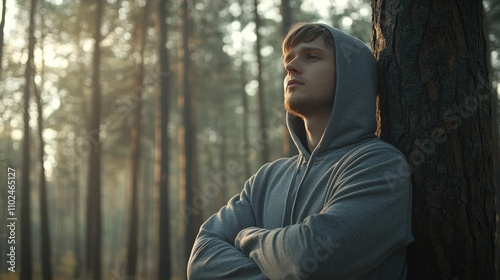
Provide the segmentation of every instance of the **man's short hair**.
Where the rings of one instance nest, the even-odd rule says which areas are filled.
[[[282,48],[282,52],[284,56],[294,47],[300,43],[313,41],[319,37],[320,37],[325,45],[326,46],[334,50],[334,43],[333,38],[330,32],[325,28],[317,24],[311,23],[297,23],[290,29],[283,41]]]

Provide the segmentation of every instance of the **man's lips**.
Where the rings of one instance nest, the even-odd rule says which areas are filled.
[[[297,79],[292,79],[287,82],[287,88],[300,86],[305,84],[305,83]]]

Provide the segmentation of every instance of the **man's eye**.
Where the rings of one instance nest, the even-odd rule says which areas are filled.
[[[314,60],[318,59],[318,56],[314,55],[308,55],[307,58],[309,60]]]

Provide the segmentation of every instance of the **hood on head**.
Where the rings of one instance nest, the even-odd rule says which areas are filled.
[[[330,118],[324,133],[316,148],[315,153],[320,154],[325,151],[346,146],[367,138],[375,137],[376,123],[376,104],[377,76],[376,61],[370,49],[360,40],[344,32],[324,24],[317,24],[327,29],[332,34],[335,48],[336,66],[336,81],[334,102]],[[304,123],[301,118],[287,112],[287,125],[294,143],[301,154],[308,158],[312,152],[307,149],[307,138]]]

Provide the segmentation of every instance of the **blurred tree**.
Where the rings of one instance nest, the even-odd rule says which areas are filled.
[[[280,8],[282,19],[282,37],[284,38],[292,26],[293,22],[292,11],[290,5],[290,0],[282,0],[281,3],[281,10]],[[297,149],[289,133],[287,126],[285,124],[284,129],[284,134],[283,151],[284,155],[290,157],[298,153]],[[286,75],[286,71],[284,71],[284,75]],[[286,113],[285,114],[286,117]]]
[[[133,90],[129,93],[132,95],[131,100],[134,100],[135,104],[133,111],[133,122],[130,134],[130,145],[131,151],[130,166],[130,195],[129,218],[129,227],[127,249],[126,275],[134,277],[136,276],[138,252],[139,208],[138,190],[139,172],[141,153],[140,147],[141,129],[141,115],[144,86],[144,55],[149,15],[149,7],[150,1],[146,0],[141,15],[137,14],[138,7],[136,4],[132,9],[132,19],[134,23],[133,33],[131,38],[132,52],[135,58],[133,85]]]
[[[40,162],[39,179],[40,189],[39,196],[40,218],[40,228],[41,232],[40,245],[41,243],[40,257],[42,264],[42,279],[47,280],[52,279],[52,263],[51,244],[49,228],[48,202],[47,199],[47,183],[45,173],[44,161],[45,151],[45,143],[43,135],[44,122],[43,117],[42,91],[42,86],[44,82],[45,62],[44,55],[44,41],[46,30],[43,25],[44,19],[44,15],[42,12],[41,17],[41,33],[42,35],[40,41],[42,61],[40,75],[40,85],[33,84],[34,93],[37,106],[37,114],[38,136],[39,146],[38,144],[39,154],[38,161]]]
[[[191,27],[189,17],[189,9],[188,0],[179,0],[180,17],[179,24],[180,46],[178,50],[179,64],[179,81],[178,85],[179,95],[179,107],[182,111],[182,124],[179,128],[179,178],[180,204],[183,212],[185,225],[183,259],[182,267],[187,267],[187,260],[199,228],[202,222],[202,209],[199,205],[195,204],[195,190],[199,190],[195,147],[196,145],[196,131],[195,118],[193,118],[193,98],[191,97],[192,71],[191,58],[189,46],[190,34]],[[185,278],[185,268],[180,277]]]
[[[31,217],[30,213],[31,209],[30,166],[30,114],[29,110],[30,102],[30,96],[34,86],[34,50],[36,41],[35,34],[35,18],[37,6],[37,0],[31,0],[31,5],[30,9],[28,35],[28,57],[25,66],[24,79],[25,77],[24,96],[24,115],[23,113],[24,129],[22,170],[21,201],[21,216],[20,220],[21,226],[21,265],[20,280],[32,280],[32,253],[31,230]]]
[[[5,18],[6,14],[6,4],[7,0],[2,0],[2,10],[0,26],[0,79],[2,73],[1,71],[3,68],[1,65],[3,57],[3,53],[4,37]]]
[[[168,35],[168,30],[166,21],[168,13],[167,9],[170,4],[168,0],[158,0],[156,12],[156,27],[158,39],[157,51],[159,59],[158,74],[159,82],[156,96],[155,125],[155,169],[154,173],[155,179],[155,229],[154,234],[156,253],[156,269],[157,273],[154,279],[171,279],[170,240],[169,197],[169,182],[168,178],[169,170],[169,160],[170,150],[168,134],[168,128],[170,108],[169,104],[170,88],[170,70],[168,50],[166,46]]]
[[[104,10],[105,1],[95,0],[94,44],[92,70],[92,87],[91,112],[89,122],[89,128],[87,132],[87,138],[90,142],[89,163],[87,183],[87,236],[87,249],[86,272],[89,279],[101,280],[101,179],[101,149],[102,145],[100,137],[101,105],[100,71],[101,59],[101,39],[102,41],[101,27]]]
[[[491,126],[490,88],[488,80],[486,38],[483,28],[483,7],[481,1],[429,2],[416,4],[411,1],[384,1],[376,0],[372,2],[373,8],[372,46],[379,65],[381,81],[379,86],[380,100],[379,105],[381,121],[380,136],[400,149],[410,159],[413,187],[413,231],[417,241],[409,248],[408,258],[409,264],[408,279],[494,279],[494,235],[495,223]]]
[[[260,151],[260,159],[262,164],[266,164],[269,160],[268,156],[269,156],[268,142],[269,132],[267,128],[266,107],[264,87],[263,72],[263,65],[261,51],[262,46],[261,41],[261,36],[259,32],[261,25],[261,21],[258,10],[258,0],[254,0],[254,7],[253,11],[254,15],[255,29],[256,40],[255,47],[255,52],[257,63],[257,78],[258,86],[257,90],[258,102],[259,116],[258,114],[259,122],[259,135],[263,138],[261,142]]]

